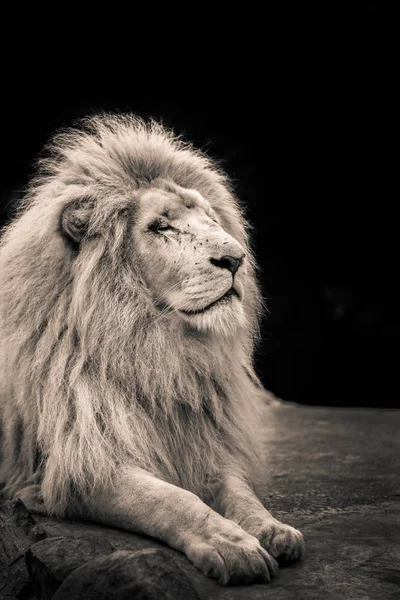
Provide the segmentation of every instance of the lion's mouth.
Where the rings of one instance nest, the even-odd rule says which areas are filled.
[[[208,311],[217,305],[220,305],[229,302],[232,297],[235,296],[239,298],[238,292],[232,287],[222,296],[205,307],[200,309],[192,310],[181,310],[179,311],[187,315],[196,315],[204,313]]]

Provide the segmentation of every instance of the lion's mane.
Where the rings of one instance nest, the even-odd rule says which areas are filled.
[[[1,457],[0,478],[6,497],[15,497],[23,487],[40,483],[47,511],[61,515],[75,512],[82,498],[88,498],[99,483],[110,482],[120,465],[135,464],[170,482],[204,496],[208,483],[222,465],[231,464],[250,475],[256,462],[258,445],[256,409],[263,395],[252,367],[253,344],[257,336],[260,301],[246,223],[226,178],[214,162],[156,122],[145,123],[132,115],[100,115],[85,121],[80,127],[57,135],[39,162],[38,173],[18,210],[3,233],[0,251],[0,389]],[[234,337],[197,335],[189,330],[184,336],[167,320],[159,318],[135,263],[134,241],[129,236],[135,193],[141,186],[149,186],[156,177],[164,177],[184,187],[197,189],[218,213],[225,229],[246,248],[249,265],[244,303],[248,326]],[[79,251],[60,234],[60,216],[65,206],[82,197],[87,198],[82,210],[90,210],[87,242]]]

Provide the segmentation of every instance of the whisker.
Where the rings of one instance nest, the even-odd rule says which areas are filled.
[[[158,303],[159,301],[164,300],[167,295],[173,291],[174,291],[179,288],[182,284],[181,282],[176,282],[178,283],[174,284],[168,289],[163,292],[158,296],[154,299],[154,303]]]

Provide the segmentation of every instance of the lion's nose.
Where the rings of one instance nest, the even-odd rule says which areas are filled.
[[[244,254],[239,258],[227,255],[224,256],[219,259],[211,258],[210,261],[212,264],[220,268],[227,268],[234,276],[237,271],[239,267],[242,263],[245,255]]]

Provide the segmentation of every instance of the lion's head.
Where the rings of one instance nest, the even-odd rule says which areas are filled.
[[[225,176],[208,157],[154,122],[146,124],[133,116],[103,116],[91,118],[80,127],[56,136],[20,209],[4,233],[0,251],[1,371],[2,375],[0,409],[7,429],[0,475],[11,490],[28,481],[41,481],[48,504],[56,513],[66,509],[71,487],[81,491],[98,478],[111,477],[122,456],[190,489],[200,488],[212,460],[216,468],[229,454],[247,455],[255,434],[249,431],[251,418],[242,419],[242,411],[253,412],[254,379],[252,351],[260,313],[260,300],[255,277],[255,267],[243,214]],[[181,438],[195,450],[181,458],[181,473],[177,475],[175,464]]]
[[[238,205],[228,187],[226,179],[205,156],[183,144],[156,125],[147,128],[139,121],[124,122],[130,127],[130,135],[136,135],[142,156],[121,156],[121,150],[128,154],[131,149],[122,147],[121,122],[103,119],[94,121],[95,127],[105,135],[105,128],[121,127],[113,131],[115,139],[109,138],[108,143],[120,144],[120,148],[111,148],[106,158],[114,170],[122,170],[121,187],[116,189],[118,181],[116,175],[110,189],[108,173],[91,176],[89,156],[85,166],[87,176],[73,182],[82,186],[77,198],[67,201],[63,208],[60,222],[62,232],[80,248],[97,238],[112,237],[106,230],[119,215],[120,223],[125,221],[125,241],[131,248],[132,267],[139,276],[138,280],[147,287],[155,307],[165,319],[174,317],[196,329],[221,333],[233,332],[239,327],[245,328],[247,323],[243,303],[246,287],[247,263],[252,261]],[[82,165],[71,161],[71,165],[63,164],[64,169],[78,170]],[[129,158],[136,162],[136,172],[132,173],[128,162]],[[166,142],[171,148],[167,163],[164,158]],[[99,222],[100,218],[107,213],[109,220]],[[250,292],[254,298],[254,285],[250,282]],[[190,164],[186,163],[190,151]],[[146,154],[151,161],[146,163]]]

